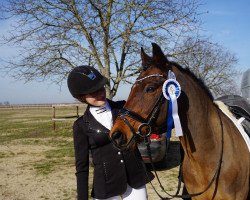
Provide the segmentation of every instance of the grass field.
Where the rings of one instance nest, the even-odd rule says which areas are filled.
[[[39,199],[66,200],[76,199],[76,187],[73,144],[72,137],[72,128],[73,120],[67,121],[56,121],[56,131],[53,130],[52,111],[52,107],[29,108],[0,108],[0,199],[9,200],[35,200]],[[168,172],[160,170],[158,173],[163,179],[168,181],[167,190],[174,191],[176,187],[176,182],[178,174],[178,167]],[[56,116],[59,118],[63,117],[74,116],[77,111],[71,107],[61,107],[56,110]],[[151,185],[147,185],[150,200],[158,199],[152,190]],[[93,170],[90,166],[90,182],[89,187],[91,190],[91,183]],[[83,105],[79,110],[81,116],[84,110]],[[178,162],[178,158],[174,158],[173,162]],[[154,180],[156,185],[156,180]]]
[[[7,169],[2,169],[0,183],[0,191],[3,199],[13,199],[18,198],[23,199],[27,199],[27,194],[32,191],[27,191],[21,186],[23,182],[28,186],[31,182],[28,180],[21,180],[16,184],[20,184],[19,188],[14,186],[15,185],[10,186],[9,182],[16,182],[9,179],[15,179],[12,175],[11,169],[9,174],[2,174],[10,168],[17,168],[19,174],[23,174],[23,171],[28,170],[33,177],[37,179],[37,183],[42,182],[53,174],[56,174],[62,168],[68,167],[73,172],[71,175],[74,180],[74,156],[72,136],[72,128],[73,120],[67,121],[56,121],[56,131],[53,130],[52,113],[52,107],[29,108],[25,108],[0,108],[0,158],[1,168],[7,167]],[[56,109],[56,115],[58,118],[70,116],[75,116],[76,110],[72,107],[61,107]],[[74,199],[75,193],[75,184],[70,188],[63,190],[63,199]],[[40,199],[51,199],[46,193],[36,197]],[[84,109],[82,106],[79,110],[81,115]],[[18,194],[18,190],[22,188],[22,194]],[[17,197],[11,192],[17,193]],[[15,166],[11,166],[12,162]]]
[[[6,145],[10,144],[13,145],[17,144],[30,145],[46,145],[54,147],[53,151],[46,152],[46,158],[50,159],[55,158],[71,158],[74,156],[72,146],[73,148],[72,137],[72,121],[56,121],[56,131],[53,130],[53,124],[51,119],[52,113],[52,109],[49,107],[42,107],[40,108],[16,108],[18,109],[4,108],[0,109],[0,145]],[[75,113],[75,109],[66,107],[57,110],[57,116],[60,117],[74,115]],[[1,157],[8,156],[2,153]],[[83,107],[82,110],[83,113]]]

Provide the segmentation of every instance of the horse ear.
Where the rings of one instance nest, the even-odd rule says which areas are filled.
[[[155,43],[152,43],[153,51],[153,60],[158,63],[164,63],[164,64],[169,61],[167,59],[166,57],[159,46]]]
[[[152,58],[146,54],[143,48],[141,46],[141,52],[142,66],[144,70],[149,67],[149,66],[151,62]]]

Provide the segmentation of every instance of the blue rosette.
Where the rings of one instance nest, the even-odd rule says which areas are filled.
[[[171,136],[171,130],[175,127],[177,136],[181,136],[183,135],[179,117],[178,115],[178,111],[177,98],[180,96],[181,92],[181,87],[177,80],[175,79],[171,78],[167,80],[166,80],[163,85],[162,90],[164,96],[168,101],[168,107],[167,126],[167,132],[166,137],[169,139]]]
[[[177,99],[180,96],[181,92],[181,87],[179,83],[180,82],[178,82],[174,79],[170,79],[166,80],[163,84],[162,90],[164,97],[168,100],[170,100],[170,95],[175,95]]]

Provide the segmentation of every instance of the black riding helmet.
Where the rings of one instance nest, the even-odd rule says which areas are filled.
[[[107,78],[101,75],[94,67],[86,66],[80,66],[76,67],[69,73],[67,82],[69,90],[73,97],[78,98],[80,95],[89,94],[99,90],[100,89],[108,82]]]

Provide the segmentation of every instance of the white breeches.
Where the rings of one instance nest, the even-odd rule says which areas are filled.
[[[128,185],[127,184],[127,189],[125,193],[119,196],[116,196],[105,199],[97,199],[93,198],[93,200],[147,200],[147,194],[146,187],[145,185],[137,189],[132,188]]]

